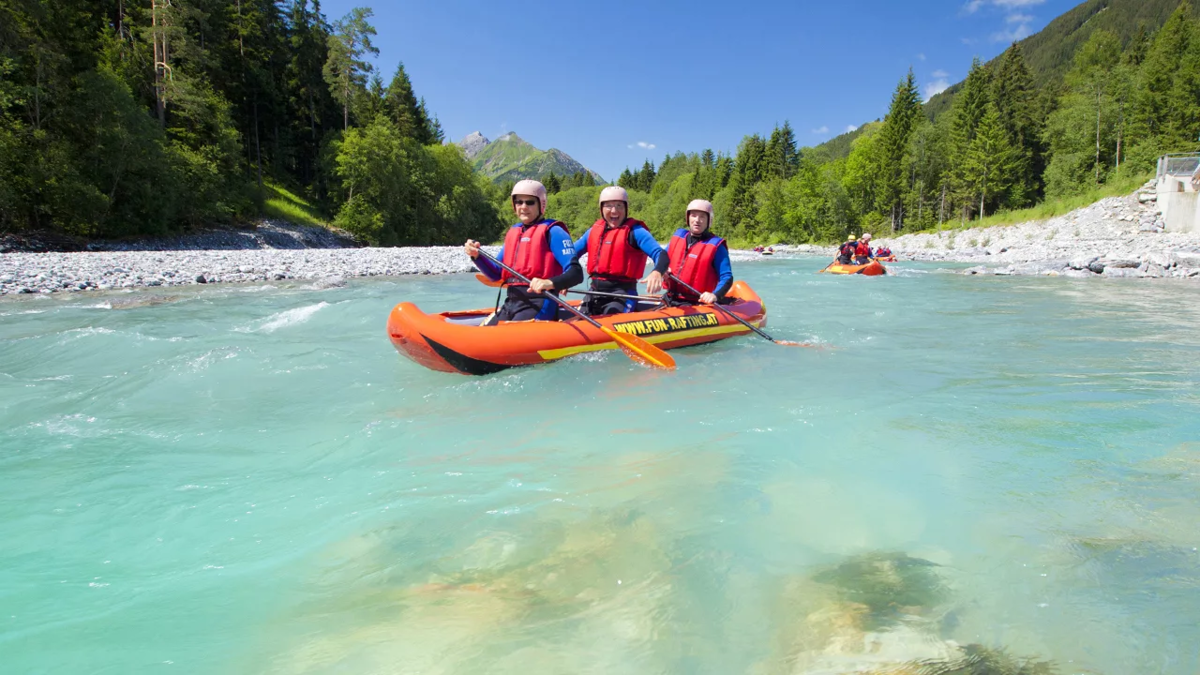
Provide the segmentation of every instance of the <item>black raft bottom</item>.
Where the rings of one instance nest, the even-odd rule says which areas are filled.
[[[471,375],[486,375],[502,371],[513,367],[472,358],[447,347],[423,335],[421,336],[432,349],[449,364],[460,372]]]

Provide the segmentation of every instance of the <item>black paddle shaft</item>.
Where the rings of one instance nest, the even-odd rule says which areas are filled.
[[[728,310],[718,304],[711,305],[764,338],[774,342],[779,342],[757,327],[743,319],[735,313]],[[686,283],[680,280],[678,276],[669,273],[673,283],[677,283],[686,290],[698,296],[702,294]]]
[[[562,307],[573,313],[577,316],[586,320],[593,325],[602,330],[607,330],[600,323],[571,305],[565,300],[552,293],[545,295],[555,301]],[[483,256],[509,273],[523,283],[531,283],[531,281],[512,268],[500,261],[483,250],[479,250],[478,254]]]

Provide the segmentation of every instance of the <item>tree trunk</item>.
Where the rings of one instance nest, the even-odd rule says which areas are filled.
[[[1097,86],[1097,116],[1096,139],[1095,174],[1095,181],[1098,186],[1100,183],[1099,173],[1100,167],[1101,144],[1100,142],[1101,120],[1101,90]]]
[[[943,185],[940,203],[938,226],[944,223],[945,220],[944,216],[945,212],[947,187],[944,182]]]

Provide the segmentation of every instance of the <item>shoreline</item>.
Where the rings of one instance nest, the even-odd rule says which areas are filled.
[[[0,252],[0,296],[167,287],[216,283],[249,283],[294,280],[340,285],[346,278],[464,273],[476,271],[459,246],[369,248],[326,229],[265,221],[253,230],[221,230],[164,239],[89,244],[85,252]],[[903,261],[974,264],[960,274],[1059,276],[1075,278],[1167,278],[1200,279],[1200,234],[1164,233],[1156,203],[1143,192],[1108,199],[1049,220],[983,228],[877,237],[872,243],[887,246]],[[836,246],[781,245],[774,247],[781,256],[798,255],[834,258]],[[731,250],[735,263],[773,259],[748,250]],[[484,247],[494,254],[498,247]]]

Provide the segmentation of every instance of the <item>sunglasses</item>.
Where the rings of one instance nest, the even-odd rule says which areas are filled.
[[[535,199],[526,200],[520,199],[513,199],[514,206],[519,205],[534,206],[539,204],[539,200]]]

